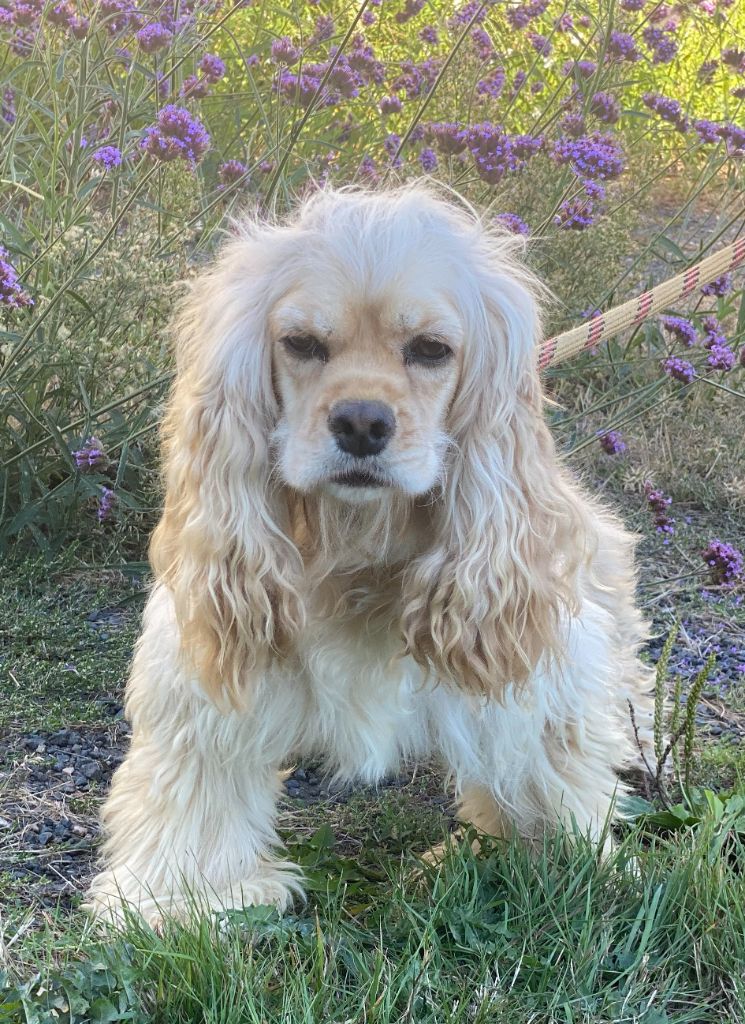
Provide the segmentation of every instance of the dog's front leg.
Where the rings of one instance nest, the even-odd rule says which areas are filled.
[[[121,921],[125,903],[153,924],[165,915],[184,917],[197,908],[232,908],[254,904],[270,904],[284,908],[301,887],[296,866],[278,860],[274,851],[279,844],[274,825],[281,784],[278,768],[289,752],[300,701],[279,678],[262,687],[253,711],[223,713],[207,700],[184,671],[173,635],[155,627],[159,617],[149,608],[127,691],[127,708],[133,723],[132,747],[116,775],[102,813],[105,838],[103,849],[104,869],[92,882],[89,907],[100,916]]]

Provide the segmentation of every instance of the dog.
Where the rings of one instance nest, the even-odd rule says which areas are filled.
[[[636,759],[638,730],[647,735],[651,715],[650,672],[637,657],[646,627],[634,602],[633,537],[571,478],[558,456],[545,419],[537,363],[544,289],[520,259],[520,243],[421,183],[384,191],[321,189],[286,220],[241,222],[214,264],[194,282],[175,322],[176,377],[163,425],[165,508],[150,545],[154,577],[125,699],[133,740],[103,809],[103,868],[91,883],[90,904],[96,914],[119,920],[125,903],[151,922],[186,914],[197,892],[210,909],[269,903],[284,909],[302,889],[300,869],[282,859],[275,825],[283,768],[293,759],[319,759],[337,779],[375,783],[407,760],[440,762],[453,782],[460,817],[491,836],[518,834],[533,843],[562,824],[600,839],[622,786],[617,771]]]

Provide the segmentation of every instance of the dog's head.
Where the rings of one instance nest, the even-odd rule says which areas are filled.
[[[401,626],[408,650],[438,673],[468,687],[492,691],[524,677],[550,642],[569,589],[561,584],[577,560],[562,553],[572,530],[580,547],[579,509],[561,478],[542,417],[534,351],[539,329],[536,281],[515,258],[515,239],[488,233],[474,217],[418,186],[386,192],[321,191],[284,224],[245,223],[215,265],[196,282],[177,322],[178,376],[165,426],[167,499],[152,551],[155,569],[173,589],[182,632],[204,680],[237,699],[252,671],[289,641],[303,620],[303,565],[288,522],[288,494],[352,504],[426,500],[434,508],[431,541],[403,573]]]

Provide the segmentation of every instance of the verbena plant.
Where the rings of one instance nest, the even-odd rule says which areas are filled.
[[[33,543],[49,553],[79,536],[100,557],[135,556],[158,500],[153,433],[171,370],[163,328],[182,280],[213,249],[230,217],[246,206],[280,210],[323,182],[382,184],[426,173],[446,183],[491,218],[536,240],[529,257],[560,298],[549,327],[558,330],[646,285],[654,257],[676,272],[693,253],[719,243],[728,223],[686,252],[668,236],[703,193],[736,216],[745,140],[740,114],[745,90],[744,11],[721,0],[670,6],[635,0],[586,5],[537,0],[519,4],[397,2],[249,4],[116,0],[89,3],[0,0],[3,96],[0,123],[0,225],[4,235],[0,283],[0,544]],[[585,357],[551,373],[553,389],[575,408],[556,416],[558,438],[572,450],[596,440],[582,433],[588,414],[602,413],[604,432],[705,387],[736,393],[737,341],[745,326],[745,306],[730,280],[721,280],[707,296],[699,295],[684,322],[664,319],[612,344],[607,355]],[[683,182],[676,210],[641,241],[630,230],[660,181],[674,171]]]

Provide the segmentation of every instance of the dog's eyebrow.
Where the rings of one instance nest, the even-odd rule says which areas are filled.
[[[300,333],[311,333],[327,339],[333,332],[333,324],[326,318],[321,315],[310,313],[298,306],[286,305],[277,309],[271,314],[270,319],[273,328],[280,334],[285,334],[293,332]]]

